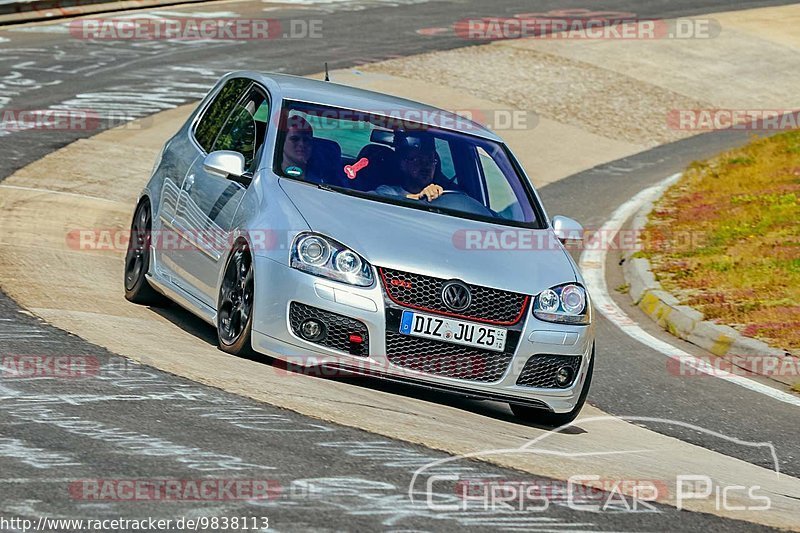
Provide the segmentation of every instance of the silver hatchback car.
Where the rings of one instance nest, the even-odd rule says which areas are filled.
[[[321,81],[282,75],[237,71],[222,78],[164,147],[135,210],[125,268],[125,293],[130,302],[153,305],[166,296],[216,327],[220,348],[229,353],[261,352],[299,371],[322,369],[380,377],[486,400],[508,402],[516,416],[544,425],[561,425],[575,418],[586,400],[594,364],[594,329],[591,305],[578,268],[562,244],[583,235],[579,224],[562,216],[549,220],[535,190],[509,148],[491,131],[458,115],[406,100]]]

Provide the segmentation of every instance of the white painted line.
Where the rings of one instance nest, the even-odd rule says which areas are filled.
[[[606,283],[605,270],[607,251],[603,249],[583,251],[579,262],[586,283],[596,308],[611,322],[633,339],[679,362],[682,367],[691,367],[699,371],[727,381],[782,402],[800,407],[800,398],[761,383],[717,369],[705,361],[651,335],[635,323],[610,297]],[[600,229],[601,234],[613,239],[626,220],[636,213],[645,203],[655,200],[665,189],[678,180],[680,173],[671,176],[658,184],[642,191],[621,205]]]
[[[13,483],[67,483],[77,481],[81,480],[77,478],[40,478],[42,479],[34,478],[0,478],[0,484]]]
[[[8,185],[0,185],[0,188],[38,192],[49,194],[63,195],[93,200],[118,204],[122,204],[125,202],[109,199],[69,192],[34,188]]]
[[[206,18],[210,19],[227,18],[240,18],[241,14],[231,11],[202,12],[184,11],[172,11],[159,9],[158,10],[145,13],[153,18],[160,18],[164,15],[179,18]],[[137,13],[131,13],[133,14],[116,17],[114,18],[130,18],[134,19],[142,16]]]

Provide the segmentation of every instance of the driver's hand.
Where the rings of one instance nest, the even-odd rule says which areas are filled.
[[[422,199],[424,196],[429,202],[434,200],[443,194],[444,190],[441,186],[434,184],[430,184],[417,194],[410,194],[406,197],[417,200]]]

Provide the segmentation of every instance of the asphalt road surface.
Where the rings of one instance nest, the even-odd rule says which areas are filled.
[[[624,513],[619,503],[602,513],[585,513],[557,504],[540,513],[523,514],[481,509],[437,513],[407,498],[409,478],[417,467],[443,457],[442,453],[316,420],[236,396],[129,362],[22,313],[6,296],[0,294],[0,354],[87,356],[93,375],[70,380],[0,379],[0,515],[7,517],[127,517],[268,516],[271,530],[451,530],[473,528],[556,530],[753,530],[754,525],[657,506]],[[235,10],[241,16],[323,20],[323,38],[276,39],[265,43],[88,42],[72,37],[65,25],[0,29],[0,103],[5,109],[112,108],[138,118],[200,98],[220,74],[237,68],[306,74],[320,71],[326,60],[332,69],[399,56],[474,44],[450,35],[421,38],[415,29],[449,24],[461,18],[585,6],[579,2],[475,1],[452,2],[337,2],[290,7],[278,5],[265,16],[263,3],[222,3],[163,10],[202,15]],[[599,316],[596,375],[588,402],[613,415],[640,415],[688,422],[742,440],[774,443],[782,472],[800,476],[800,448],[789,422],[796,419],[796,408],[721,380],[707,378],[701,384],[665,373],[665,356],[629,338]],[[566,178],[540,190],[549,213],[572,216],[588,227],[599,227],[617,207],[640,190],[685,167],[688,162],[747,141],[746,133],[713,133],[667,145]],[[94,501],[81,492],[76,480],[139,478],[197,479],[211,476],[220,479],[268,480],[272,496],[259,502],[226,500],[215,503]],[[1,137],[0,179],[76,139],[98,131],[20,131]],[[662,1],[643,2],[609,1],[603,9],[633,11],[644,17],[667,17],[776,4],[783,2]],[[653,430],[771,469],[769,456],[677,425],[646,423]],[[476,478],[520,478],[518,473],[476,462],[460,461],[453,468]],[[623,295],[618,302],[631,316],[641,318]],[[101,127],[116,126],[120,117],[111,112]],[[611,253],[609,277],[619,276]],[[398,386],[388,389],[400,394],[417,394]],[[664,336],[642,319],[643,326],[657,336]],[[443,490],[442,498],[452,498],[455,491]]]

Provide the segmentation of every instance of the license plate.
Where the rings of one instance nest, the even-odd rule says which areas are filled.
[[[444,341],[462,345],[496,351],[503,351],[506,344],[507,330],[490,326],[408,311],[403,311],[400,329],[401,334]]]

